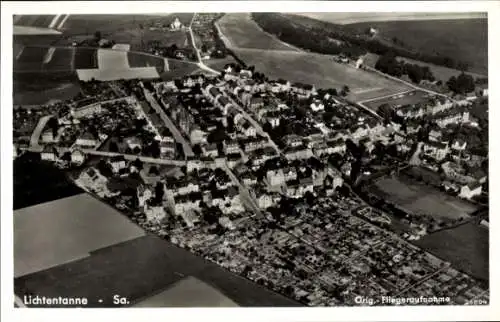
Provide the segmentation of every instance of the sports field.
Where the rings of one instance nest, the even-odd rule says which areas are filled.
[[[457,219],[461,217],[469,218],[469,214],[476,210],[475,206],[459,199],[448,195],[434,188],[424,184],[414,183],[402,178],[384,177],[375,182],[371,189],[387,200],[415,214],[425,214],[443,218]]]
[[[413,243],[432,253],[450,262],[459,269],[475,277],[485,281],[489,281],[489,231],[485,228],[472,223],[468,223],[458,227],[441,231],[425,236],[421,239]]]
[[[397,108],[405,105],[416,104],[423,101],[428,97],[428,93],[422,91],[412,90],[414,91],[404,92],[399,94],[381,98],[382,99],[377,99],[364,103],[365,105],[374,110],[377,110],[380,106],[384,104],[388,104],[392,107],[397,109]]]
[[[250,13],[226,13],[217,23],[224,37],[223,38],[226,42],[226,46],[232,49],[245,48],[272,50],[278,50],[297,51],[293,46],[283,43],[278,39],[262,30],[251,18]]]
[[[349,86],[350,90],[348,98],[355,101],[359,101],[381,96],[388,95],[401,92],[410,89],[406,85],[382,77],[376,74],[355,68],[349,65],[336,63],[332,58],[325,55],[301,52],[272,51],[249,49],[240,49],[235,51],[239,58],[243,60],[247,65],[254,65],[257,71],[262,72],[271,79],[283,78],[295,82],[299,82],[311,84],[318,88],[335,88],[339,90],[345,85]]]
[[[88,256],[94,250],[119,243],[144,235],[144,231],[129,221],[125,217],[109,206],[87,194],[80,194],[74,196],[16,210],[14,214],[14,273],[16,277],[40,271]]]

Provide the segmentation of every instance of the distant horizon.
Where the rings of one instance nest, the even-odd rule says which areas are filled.
[[[307,13],[293,12],[295,13],[290,13],[328,22],[340,24],[347,24],[367,22],[397,21],[426,20],[448,20],[471,19],[487,19],[487,13],[483,12],[315,12]]]

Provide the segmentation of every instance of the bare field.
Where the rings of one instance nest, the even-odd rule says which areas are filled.
[[[88,256],[90,251],[112,245],[144,235],[144,231],[130,222],[116,210],[87,194],[78,195],[17,210],[14,214],[14,273],[16,277],[32,273]]]
[[[250,13],[227,13],[217,22],[222,33],[228,41],[227,46],[232,49],[245,48],[249,48],[271,50],[277,50],[298,51],[293,46],[283,43],[278,39],[262,30],[251,18]]]
[[[485,281],[489,281],[489,231],[485,228],[472,223],[468,223],[457,227],[441,231],[425,236],[420,240],[413,242],[417,245],[441,258],[452,263],[454,266],[468,274]]]
[[[187,277],[177,282],[166,290],[137,303],[134,307],[238,307],[238,305],[215,288],[194,277]]]
[[[118,43],[127,43],[131,45],[131,50],[139,51],[147,49],[148,43],[150,41],[156,40],[161,42],[162,46],[169,46],[176,44],[180,48],[190,47],[190,45],[187,41],[187,35],[185,31],[171,31],[149,30],[143,30],[137,28],[133,29],[126,29],[113,32],[108,37]]]
[[[300,82],[315,85],[316,88],[334,88],[341,89],[344,85],[348,85],[350,89],[349,99],[359,101],[400,92],[409,89],[406,85],[381,77],[379,75],[355,68],[351,66],[334,62],[332,58],[324,55],[301,52],[272,51],[243,49],[235,51],[239,58],[243,60],[246,64],[255,66],[256,70],[262,72],[271,79],[283,78],[295,82]]]
[[[148,235],[94,251],[88,257],[33,274],[23,276],[15,279],[14,284],[16,294],[21,297],[25,294],[35,294],[48,297],[88,297],[89,307],[105,307],[113,306],[112,300],[113,294],[119,294],[130,301],[131,305],[146,300],[154,294],[159,294],[187,276],[191,276],[213,286],[234,302],[241,306],[261,307],[279,306],[286,307],[302,305],[294,301],[234,274],[213,263],[208,261],[153,235]],[[87,232],[88,239],[94,236],[92,232]],[[107,224],[102,226],[108,226],[102,229],[111,229]],[[119,229],[113,227],[112,231]],[[99,303],[98,299],[104,300]]]
[[[399,206],[415,214],[428,214],[437,217],[442,217],[456,219],[463,217],[467,218],[470,214],[476,210],[475,206],[459,199],[448,195],[439,191],[434,188],[424,184],[412,183],[405,180],[386,177],[376,181],[374,188],[381,196]]]

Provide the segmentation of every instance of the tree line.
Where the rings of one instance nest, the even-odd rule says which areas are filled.
[[[351,31],[345,30],[334,24],[322,22],[317,22],[311,18],[312,23],[307,26],[302,22],[303,18],[297,21],[293,21],[279,13],[252,13],[253,20],[263,29],[267,32],[277,36],[281,40],[304,49],[325,54],[344,54],[350,57],[358,57],[368,52],[384,55],[389,52],[393,52],[397,56],[405,57],[450,68],[466,71],[469,67],[467,63],[455,60],[451,57],[435,54],[429,54],[413,51],[383,43],[376,39],[358,35]],[[314,26],[316,25],[321,26],[321,28]]]

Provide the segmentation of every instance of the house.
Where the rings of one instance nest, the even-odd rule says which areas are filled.
[[[219,108],[223,113],[225,115],[227,114],[229,109],[232,105],[227,97],[223,96],[218,96],[217,100],[216,98],[215,106]]]
[[[74,182],[78,185],[86,190],[89,190],[96,193],[100,196],[105,196],[110,194],[107,188],[106,184],[109,180],[107,178],[100,174],[98,170],[92,167],[90,167],[81,173],[77,180]]]
[[[453,107],[453,102],[447,98],[441,97],[437,98],[434,98],[429,101],[429,105],[428,110],[431,114],[436,114],[440,112],[444,111]]]
[[[269,147],[266,147],[261,149],[255,150],[253,154],[250,159],[253,167],[258,167],[265,163],[266,161],[275,157],[276,157],[276,152],[273,148]]]
[[[250,109],[256,110],[256,109],[261,107],[264,106],[264,101],[263,97],[259,96],[252,96],[250,100],[248,105]]]
[[[284,176],[284,180],[286,181],[295,180],[297,179],[297,173],[296,168],[292,167],[288,167],[283,169],[282,170]]]
[[[278,170],[268,170],[266,174],[266,179],[270,186],[277,186],[282,185],[285,181],[285,177],[283,171],[280,169],[276,169]]]
[[[221,217],[219,217],[219,224],[223,227],[230,230],[234,230],[236,228],[235,226],[229,218],[225,216]]]
[[[125,158],[122,156],[124,155],[118,155],[110,158],[109,163],[111,166],[114,173],[119,173],[121,169],[123,169],[127,167],[127,164]]]
[[[55,146],[48,144],[49,145],[45,145],[41,153],[41,160],[48,161],[56,161],[58,158],[59,153],[58,152],[55,147]]]
[[[137,148],[140,149],[142,149],[142,141],[138,138],[134,136],[135,137],[130,137],[125,139],[124,141],[125,141],[128,148],[132,151]]]
[[[51,143],[55,141],[55,138],[54,138],[52,129],[48,129],[43,132],[41,136],[41,141],[44,143]]]
[[[73,149],[71,153],[71,162],[78,165],[82,164],[85,160],[85,156],[81,150],[79,149]]]
[[[198,183],[196,182],[191,178],[187,177],[179,180],[168,180],[166,184],[167,192],[171,193],[174,196],[181,195],[185,195],[193,193],[198,192],[200,191],[200,187]]]
[[[208,157],[214,158],[218,157],[218,151],[217,144],[215,143],[210,143],[212,144],[204,145],[202,148],[203,156]]]
[[[295,148],[293,147],[298,147],[302,145],[303,145],[303,139],[302,137],[295,134],[290,134],[283,137],[282,142],[288,147]]]
[[[239,145],[237,141],[231,141],[225,140],[223,143],[223,150],[226,155],[237,153],[241,152],[240,151]]]
[[[313,153],[311,149],[304,146],[300,146],[298,147],[286,148],[284,151],[285,157],[289,160],[307,159],[313,156]]]
[[[423,145],[424,154],[433,158],[434,159],[439,161],[444,159],[449,152],[450,152],[447,144],[444,144],[440,142],[428,142]]]
[[[203,144],[207,142],[208,133],[207,132],[202,130],[198,127],[193,129],[192,129],[190,133],[190,140],[191,144],[195,145],[196,144]]]
[[[159,146],[160,148],[160,153],[163,155],[167,155],[174,156],[176,152],[176,146],[174,142],[161,142]]]
[[[257,199],[257,203],[259,207],[259,208],[264,209],[277,205],[280,201],[281,200],[281,196],[277,193],[261,193]]]
[[[302,197],[307,193],[305,192],[309,192],[313,193],[314,185],[313,186],[313,181],[311,177],[307,177],[309,178],[303,178],[299,180],[291,180],[286,182],[286,195],[289,197],[294,198],[298,198]]]
[[[198,192],[194,192],[186,195],[178,195],[173,198],[173,205],[171,202],[170,205],[171,209],[174,214],[179,215],[188,211],[192,210],[199,211],[200,209],[200,204],[202,200],[202,194]]]
[[[352,129],[350,129],[351,137],[356,141],[369,135],[369,131],[367,126],[362,125],[358,125]]]
[[[274,93],[286,92],[290,90],[291,86],[290,82],[282,79],[278,79],[278,80],[272,83],[271,87],[271,91]]]
[[[197,212],[192,210],[189,210],[181,214],[181,216],[185,223],[186,223],[187,227],[191,228],[195,226],[196,223],[200,222],[200,220],[199,216]]]
[[[451,147],[451,149],[458,151],[464,151],[467,145],[467,142],[461,139],[456,139],[453,143]]]
[[[256,136],[254,137],[249,137],[242,139],[240,139],[240,143],[243,147],[244,151],[247,153],[266,147],[268,144],[268,139],[262,136]]]
[[[470,199],[482,193],[482,184],[478,182],[473,182],[462,186],[459,195],[459,197],[467,199]]]
[[[94,147],[98,145],[98,141],[96,137],[91,133],[90,132],[86,132],[76,140],[76,145],[80,146],[89,147]]]
[[[292,84],[291,88],[292,92],[300,96],[308,98],[309,97],[314,93],[315,93],[315,89],[313,85],[300,83],[297,82],[297,83]]]
[[[429,141],[438,142],[440,141],[443,134],[442,134],[441,130],[432,129],[429,133],[429,137],[428,135]]]
[[[162,205],[148,206],[146,203],[146,206],[144,210],[145,215],[148,222],[154,222],[158,223],[159,222],[164,218],[165,218],[167,214],[164,207]]]
[[[252,126],[250,122],[246,119],[242,117],[239,117],[237,123],[235,119],[236,127],[236,129],[247,137],[255,137],[256,135],[256,128]]]
[[[257,184],[257,179],[255,175],[254,176],[252,172],[245,172],[239,176],[240,179],[244,186],[252,186]]]
[[[316,99],[315,101],[310,104],[310,107],[313,112],[323,111],[324,109],[324,105],[321,100]]]

